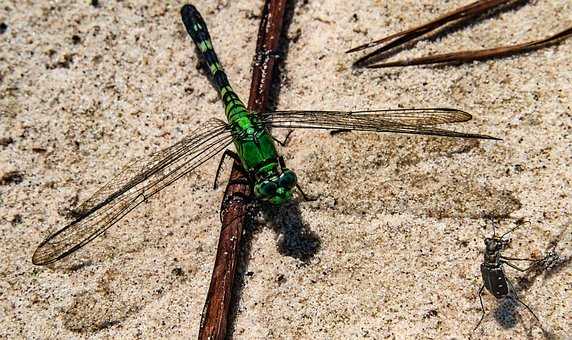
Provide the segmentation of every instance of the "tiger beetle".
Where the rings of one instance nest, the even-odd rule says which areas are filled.
[[[503,256],[502,252],[507,248],[511,241],[510,239],[505,240],[504,237],[526,223],[517,223],[519,224],[498,238],[495,233],[495,228],[493,223],[493,237],[486,237],[484,241],[485,245],[484,260],[480,267],[482,276],[483,282],[478,294],[482,312],[481,318],[473,330],[474,331],[478,328],[485,316],[485,311],[481,295],[484,288],[498,299],[503,299],[511,295],[531,313],[538,322],[540,321],[531,308],[518,298],[517,294],[509,280],[505,274],[503,266],[505,264],[521,272],[525,272],[534,267],[540,260],[525,258],[516,258]],[[521,268],[508,261],[529,261],[533,263],[525,269]]]

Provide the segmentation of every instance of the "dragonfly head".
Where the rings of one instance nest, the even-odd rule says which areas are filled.
[[[254,191],[256,196],[261,199],[269,202],[275,205],[280,205],[290,201],[293,195],[292,190],[295,186],[297,182],[297,178],[294,172],[288,169],[282,169],[282,173],[265,178],[254,186]]]

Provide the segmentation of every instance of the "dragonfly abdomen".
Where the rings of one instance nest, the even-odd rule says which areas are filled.
[[[215,51],[206,24],[200,14],[193,5],[185,5],[181,10],[183,21],[187,30],[200,52],[206,64],[214,86],[215,86],[222,98],[227,118],[231,124],[243,115],[248,114],[244,105],[232,88]]]
[[[240,119],[248,116],[249,114],[244,105],[237,95],[233,90],[229,84],[221,89],[220,93],[222,98],[225,109],[225,114],[230,124],[238,123]]]

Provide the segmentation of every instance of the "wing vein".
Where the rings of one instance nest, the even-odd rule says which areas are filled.
[[[434,127],[434,125],[464,122],[469,120],[473,117],[464,111],[440,108],[432,109],[407,109],[364,111],[280,111],[264,113],[260,115],[262,123],[270,128],[297,128],[320,129],[343,129],[359,131],[386,132],[467,138],[493,139],[497,138],[486,135],[458,132]]]
[[[144,159],[138,159],[130,163],[115,177],[81,205],[79,217],[61,229],[47,237],[39,246],[33,256],[32,263],[42,265],[54,262],[76,251],[100,235],[120,220],[131,211],[151,197],[174,182],[192,171],[232,143],[234,137],[230,126],[221,120],[212,119],[195,130],[179,142]]]

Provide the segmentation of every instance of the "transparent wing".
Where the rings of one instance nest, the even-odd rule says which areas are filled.
[[[221,120],[211,119],[179,142],[150,156],[135,160],[129,164],[115,177],[79,207],[76,219],[63,228],[47,237],[38,247],[33,256],[32,262],[37,265],[45,265],[56,261],[72,253],[87,244],[121,219],[132,210],[150,197],[190,172],[227,147],[233,140],[230,126]]]
[[[260,120],[269,128],[298,128],[321,129],[335,129],[361,131],[386,132],[428,135],[468,138],[493,139],[499,139],[485,135],[459,132],[432,127],[440,124],[464,122],[469,120],[473,117],[464,111],[442,108],[433,108],[429,109],[408,109],[361,111],[278,111],[259,114]]]

